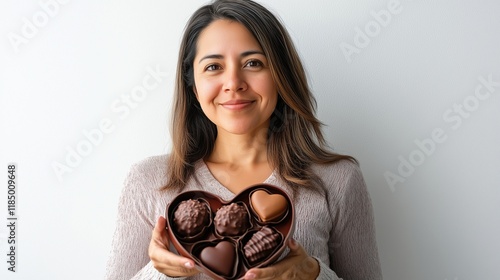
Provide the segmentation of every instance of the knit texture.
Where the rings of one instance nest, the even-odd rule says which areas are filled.
[[[295,193],[274,172],[264,183],[271,184],[279,187],[289,194],[294,202],[295,211],[295,229],[292,237],[312,256],[320,262],[320,274],[317,279],[324,280],[378,280],[382,278],[376,243],[372,205],[363,177],[358,165],[345,159],[334,164],[313,166],[313,171],[322,179],[327,191],[326,195],[312,188],[300,188]],[[133,279],[149,280],[154,279],[212,279],[202,273],[188,278],[171,278],[157,271],[148,257],[148,248],[153,228],[159,216],[164,216],[167,205],[180,191],[176,190],[159,191],[166,184],[167,154],[148,158],[133,165],[126,179],[119,203],[117,221],[105,278],[110,280]],[[195,166],[195,177],[191,178],[183,191],[192,190],[204,190],[219,196],[224,200],[230,201],[235,195],[217,181],[201,159]]]

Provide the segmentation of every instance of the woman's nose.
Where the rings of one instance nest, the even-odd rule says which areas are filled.
[[[243,74],[240,69],[227,69],[226,72],[224,84],[224,92],[238,92],[245,91],[247,88],[247,84],[243,75]]]

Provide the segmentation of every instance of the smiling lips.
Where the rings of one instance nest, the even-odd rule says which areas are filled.
[[[240,110],[250,106],[250,105],[254,103],[254,101],[250,100],[232,100],[222,103],[220,103],[221,106],[227,109],[234,110]]]

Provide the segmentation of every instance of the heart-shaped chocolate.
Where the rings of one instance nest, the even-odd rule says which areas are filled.
[[[254,267],[263,267],[273,264],[281,255],[286,248],[286,241],[291,237],[294,227],[294,208],[288,195],[281,188],[266,184],[261,184],[247,187],[228,202],[213,194],[205,191],[185,191],[174,197],[167,207],[165,214],[167,221],[167,231],[170,240],[178,253],[183,256],[194,260],[198,269],[214,279],[220,280],[239,279],[250,269]],[[195,235],[182,229],[191,227],[185,226],[183,221],[175,218],[180,204],[189,200],[195,200],[205,203],[209,209],[210,217],[208,224],[203,218],[201,223],[206,226],[206,231]],[[221,226],[226,227],[233,224],[238,225],[242,223],[235,223],[232,219],[240,219],[246,215],[235,215],[234,211],[238,212],[242,211],[247,213],[246,229],[235,235],[226,233],[227,228],[220,230]],[[277,211],[267,211],[265,205],[269,202],[282,205]],[[272,236],[265,230],[255,237],[253,236],[265,226],[272,228]],[[268,242],[270,237],[273,243],[271,247],[276,248],[272,250],[267,248],[268,244],[259,244],[263,242]],[[245,209],[236,211],[235,205],[241,205]],[[216,225],[215,218],[219,213],[221,218]],[[227,209],[231,210],[226,213],[217,211]],[[250,244],[247,248],[246,257],[244,246]],[[199,213],[190,213],[196,218]],[[252,252],[248,251],[248,247],[254,248]],[[198,224],[198,218],[193,221]],[[258,253],[258,258],[254,257]]]
[[[252,208],[257,214],[262,222],[274,222],[280,220],[286,213],[288,209],[288,204],[287,200],[283,195],[279,194],[271,194],[264,190],[257,190],[251,194],[251,204]]]
[[[227,241],[220,241],[215,247],[209,246],[201,250],[199,258],[207,267],[220,274],[228,277],[232,275],[235,268],[236,254],[235,248],[231,242]]]

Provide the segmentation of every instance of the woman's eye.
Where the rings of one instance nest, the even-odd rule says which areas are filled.
[[[259,67],[263,66],[263,63],[261,61],[257,60],[252,60],[248,62],[247,62],[246,66],[249,67]]]
[[[211,64],[213,65],[208,65],[205,69],[205,71],[213,71],[220,70],[220,66],[215,64]]]

